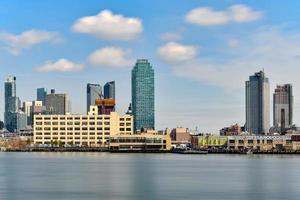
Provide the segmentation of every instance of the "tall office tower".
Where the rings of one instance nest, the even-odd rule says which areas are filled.
[[[115,81],[110,81],[112,82],[107,82],[104,86],[104,99],[115,99]]]
[[[55,90],[52,89],[50,94],[47,94],[46,97],[45,102],[46,110],[47,114],[62,115],[66,114],[68,109],[68,102],[67,95],[65,94],[57,94],[56,95]]]
[[[134,131],[138,131],[142,129],[155,129],[155,116],[154,109],[155,105],[154,101],[154,71],[148,60],[144,59],[138,59],[132,71],[132,113],[134,117]]]
[[[100,84],[94,84],[88,83],[87,86],[87,113],[89,110],[91,105],[95,105],[96,98],[97,99],[101,99],[102,95],[102,89]]]
[[[21,129],[25,129],[27,124],[27,118],[25,113],[19,110],[20,106],[20,101],[18,97],[16,95],[16,77],[13,76],[9,76],[6,81],[5,84],[5,111],[4,115],[5,121],[5,126],[8,131],[11,132],[19,131]]]
[[[273,123],[274,127],[276,127],[280,128],[281,133],[284,133],[285,129],[292,126],[293,124],[293,102],[292,85],[290,84],[286,84],[282,85],[277,85],[277,86],[273,95]]]
[[[43,103],[44,106],[45,104],[45,100],[47,93],[46,89],[44,88],[37,88],[37,101],[42,101]]]
[[[6,79],[5,86],[5,109],[4,118],[5,126],[8,131],[13,132],[16,130],[16,121],[15,114],[18,110],[19,106],[18,104],[19,100],[17,96],[16,95],[16,77],[12,76],[10,76]]]
[[[267,77],[265,77],[264,70],[256,73],[252,76],[250,76],[248,81],[246,81],[246,122],[245,126],[247,131],[253,134],[266,134],[269,132],[270,124],[270,100],[269,81]]]

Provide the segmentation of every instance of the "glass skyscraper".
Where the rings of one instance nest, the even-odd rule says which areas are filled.
[[[245,127],[247,131],[253,134],[266,134],[269,132],[270,124],[270,100],[269,79],[265,75],[264,71],[260,71],[249,77],[249,79],[246,83],[246,122]]]
[[[104,99],[115,99],[115,81],[110,81],[112,82],[107,82],[104,86]]]
[[[37,101],[42,101],[43,103],[43,105],[45,105],[45,101],[47,93],[46,89],[44,88],[37,88]]]
[[[10,76],[6,79],[5,86],[5,108],[4,117],[5,125],[6,129],[10,132],[13,132],[26,128],[27,122],[27,117],[24,113],[19,110],[20,105],[19,103],[19,99],[16,95],[16,77],[12,76]]]
[[[102,89],[100,84],[94,84],[88,83],[87,86],[87,112],[89,112],[89,109],[91,105],[95,105],[95,101],[96,99],[100,99],[102,96]]]
[[[144,59],[138,59],[132,71],[132,112],[134,119],[134,129],[135,131],[143,129],[155,129],[155,119],[154,106],[155,108],[154,99],[154,71],[148,60]]]

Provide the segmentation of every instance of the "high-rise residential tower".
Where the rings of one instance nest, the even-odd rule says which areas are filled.
[[[274,127],[276,127],[280,128],[281,133],[284,133],[285,129],[292,126],[293,124],[293,100],[292,85],[290,84],[286,84],[282,85],[277,85],[277,86],[273,95],[273,123]]]
[[[42,101],[43,105],[45,105],[45,101],[47,93],[46,89],[44,88],[37,88],[37,101]]]
[[[107,82],[104,86],[104,99],[115,99],[115,81],[110,81],[112,82]]]
[[[154,88],[154,71],[148,60],[144,59],[138,59],[132,71],[132,113],[134,117],[134,130],[137,131],[143,129],[155,129],[155,116],[154,109],[155,111]]]
[[[5,126],[8,131],[13,132],[17,131],[21,129],[25,129],[27,124],[27,117],[25,113],[19,110],[20,106],[20,101],[18,97],[16,95],[16,77],[12,76],[10,76],[6,79],[5,86],[5,110],[4,114]]]
[[[102,96],[102,88],[100,84],[96,84],[88,83],[87,86],[87,113],[89,110],[91,105],[95,105],[95,103],[96,99],[100,99]]]
[[[270,101],[269,80],[265,75],[264,71],[260,71],[249,77],[249,79],[246,83],[246,122],[245,127],[248,132],[255,134],[266,134],[269,132],[270,124]]]

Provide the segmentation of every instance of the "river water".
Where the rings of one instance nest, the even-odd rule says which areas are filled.
[[[225,200],[300,200],[300,156],[284,155],[192,155],[166,154],[128,154],[106,153],[19,153],[1,152],[0,157],[0,200],[43,200],[87,200],[91,199],[116,200],[152,200],[156,199],[171,200],[187,200],[191,199],[212,200],[220,199]]]

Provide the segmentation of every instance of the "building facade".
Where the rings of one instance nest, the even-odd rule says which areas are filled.
[[[132,113],[134,117],[134,130],[137,131],[143,129],[155,129],[155,115],[154,111],[155,107],[154,90],[154,71],[148,60],[144,59],[138,59],[132,71]]]
[[[270,127],[270,98],[269,81],[264,72],[262,71],[256,73],[252,76],[250,76],[248,81],[246,81],[246,122],[245,127],[247,131],[253,134],[268,134]]]
[[[279,128],[281,133],[284,133],[286,128],[290,128],[293,124],[293,100],[292,85],[290,84],[286,84],[282,85],[277,85],[277,86],[273,95],[273,126]]]
[[[80,146],[99,147],[108,146],[111,135],[124,134],[129,134],[129,135],[133,133],[133,121],[132,116],[128,115],[120,116],[115,112],[112,112],[108,115],[98,115],[98,110],[97,106],[91,106],[90,112],[86,115],[34,115],[34,143],[37,144],[49,145],[52,144],[66,144]]]
[[[115,81],[110,81],[112,82],[107,82],[104,86],[104,99],[115,99]]]
[[[20,130],[21,129],[25,129],[27,124],[26,115],[25,113],[20,110],[20,101],[16,94],[16,77],[12,76],[10,76],[6,79],[5,86],[5,108],[4,117],[5,125],[6,129],[10,132],[16,132]]]
[[[58,115],[63,115],[67,113],[68,109],[68,102],[67,95],[65,94],[56,94],[54,90],[51,90],[51,93],[46,95],[45,104],[47,114]]]
[[[95,105],[96,98],[97,99],[101,99],[102,97],[102,88],[100,84],[96,84],[88,83],[87,86],[87,112],[88,112],[91,105]]]
[[[37,88],[37,101],[42,101],[43,105],[45,105],[45,101],[47,94],[47,92],[45,88]]]

